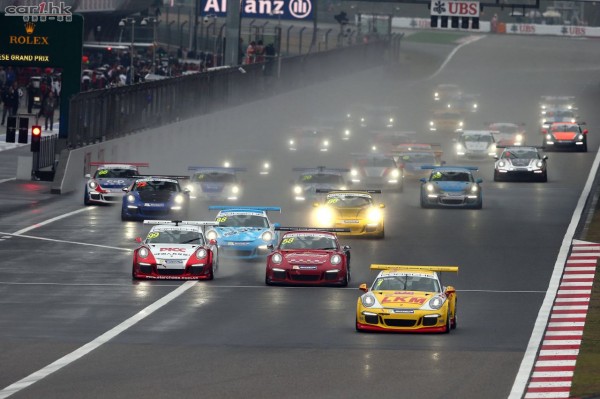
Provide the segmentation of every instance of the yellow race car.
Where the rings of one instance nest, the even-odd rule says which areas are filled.
[[[376,205],[371,194],[380,194],[382,190],[337,190],[317,189],[316,193],[326,193],[326,197],[323,203],[313,203],[315,209],[312,216],[313,225],[328,228],[342,228],[351,230],[347,233],[339,233],[339,235],[360,236],[366,236],[378,238],[384,238],[385,234],[384,227],[384,215],[382,209],[386,206],[381,203]]]
[[[366,292],[360,296],[357,302],[356,315],[356,331],[425,332],[441,332],[448,333],[457,326],[456,309],[457,295],[453,286],[443,287],[438,273],[445,272],[458,272],[458,266],[416,266],[371,264],[371,270],[381,270],[369,290],[366,284],[361,284],[359,290]]]

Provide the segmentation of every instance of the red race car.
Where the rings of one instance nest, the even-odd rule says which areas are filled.
[[[278,227],[274,230],[286,231],[277,247],[271,247],[272,251],[267,258],[265,284],[270,285],[278,284],[289,285],[332,285],[347,286],[350,279],[350,246],[341,246],[335,233],[351,231],[349,229],[337,228],[324,229],[320,228],[288,227]]]

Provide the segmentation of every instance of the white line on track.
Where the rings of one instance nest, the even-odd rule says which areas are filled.
[[[552,306],[558,292],[561,279],[576,229],[582,216],[585,204],[589,195],[600,164],[600,150],[596,155],[585,185],[583,189],[562,242],[560,250],[553,270],[548,289],[538,315],[525,353],[508,399],[519,399],[523,397],[532,370],[535,362],[537,353],[550,317]]]
[[[87,246],[92,246],[101,248],[112,249],[123,251],[132,251],[132,249],[119,247],[110,246],[88,243],[80,242],[64,240],[55,239],[18,234],[4,233],[0,231],[0,234],[4,234],[16,237],[26,238],[53,242],[73,244]]]
[[[9,178],[0,180],[0,184],[3,183],[10,181],[12,181],[16,180],[16,177],[12,177],[14,178]]]
[[[427,78],[424,80],[427,80],[435,78],[445,67],[451,60],[456,53],[463,47],[467,45],[475,42],[485,37],[486,36],[472,36],[472,37],[468,39],[453,49],[452,51],[446,58],[442,64],[438,69],[437,71]]]
[[[79,359],[112,339],[133,326],[159,309],[180,296],[195,285],[196,281],[190,281],[184,283],[176,289],[123,322],[90,342],[41,369],[22,379],[14,383],[0,391],[0,399],[6,398],[24,389]]]
[[[81,208],[75,211],[69,212],[59,216],[44,221],[22,229],[15,232],[13,235],[20,235],[29,231],[43,226],[48,224],[68,217],[88,210],[92,209],[92,207],[84,207],[86,208]]]

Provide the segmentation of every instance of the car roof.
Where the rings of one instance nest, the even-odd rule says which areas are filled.
[[[327,192],[327,197],[340,196],[340,195],[362,197],[373,198],[371,194],[365,191],[357,190],[335,190],[328,193]]]

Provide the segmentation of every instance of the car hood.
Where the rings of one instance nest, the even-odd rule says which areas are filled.
[[[96,180],[101,187],[104,188],[110,189],[111,188],[120,188],[127,187],[132,184],[133,180],[134,179],[112,178],[97,178]]]
[[[232,241],[239,242],[251,242],[257,240],[266,231],[270,230],[267,228],[245,227],[216,227],[215,230],[217,231],[218,235],[217,241],[223,241],[228,242]]]
[[[381,177],[385,175],[388,168],[386,167],[363,167],[361,169],[363,176],[368,177]]]
[[[552,132],[552,135],[558,140],[572,140],[576,138],[577,133],[571,132]]]
[[[357,218],[363,214],[367,208],[334,208],[340,218],[346,219],[349,218]]]
[[[295,252],[288,252],[283,254],[284,258],[289,264],[304,265],[321,265],[328,262],[330,254],[324,251],[305,251],[299,252],[293,251]]]
[[[437,185],[441,190],[451,192],[457,192],[466,190],[472,183],[470,182],[459,182],[447,181],[443,181],[441,182],[436,182]]]
[[[417,309],[423,306],[429,300],[435,296],[435,293],[415,291],[373,291],[373,293],[383,308]]]
[[[469,150],[484,150],[488,148],[490,144],[491,143],[486,142],[476,141],[467,141],[463,144],[465,144],[465,148]]]
[[[503,161],[507,162],[513,166],[522,167],[528,166],[532,164],[537,160],[534,159],[506,159]]]
[[[207,183],[198,183],[198,184],[203,192],[212,192],[217,193],[222,192],[225,187],[226,187],[227,183],[213,182],[209,182]]]

